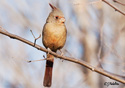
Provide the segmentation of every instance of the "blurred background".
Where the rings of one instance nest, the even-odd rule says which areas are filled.
[[[34,42],[34,38],[30,31],[31,29],[37,38],[42,32],[43,26],[45,23],[48,16],[51,11],[51,9],[48,3],[50,3],[61,9],[64,14],[66,19],[65,23],[68,31],[68,35],[66,43],[62,50],[65,56],[77,58],[85,61],[89,63],[93,66],[102,68],[107,71],[119,76],[125,76],[125,16],[115,10],[103,2],[98,0],[0,0],[0,26],[7,30],[9,32],[20,36],[30,41]],[[43,88],[43,80],[45,68],[45,61],[41,61],[37,62],[27,63],[28,60],[34,60],[43,59],[43,55],[45,55],[45,53],[17,40],[10,39],[9,37],[0,34],[0,88]],[[120,85],[109,85],[108,88],[122,88],[125,86],[118,82],[107,77],[101,75],[95,72],[93,72],[80,65],[67,61],[63,61],[59,59],[55,59],[53,73],[52,88],[107,88],[107,86],[103,84],[106,82],[116,82]],[[121,5],[117,3],[113,2],[113,0],[106,0],[110,3],[117,7],[125,13],[125,6]],[[43,46],[42,42],[42,38],[39,38],[36,43]],[[121,2],[125,4],[125,0],[117,0]]]

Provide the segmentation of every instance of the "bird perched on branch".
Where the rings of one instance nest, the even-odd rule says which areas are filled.
[[[49,4],[52,9],[52,11],[49,15],[43,28],[42,35],[43,36],[42,39],[43,44],[46,48],[52,50],[50,51],[56,52],[56,51],[61,49],[62,47],[63,49],[64,43],[65,45],[67,35],[67,31],[64,22],[65,24],[65,19],[63,14],[62,11],[51,4]],[[54,56],[48,53],[47,54],[46,67],[44,79],[43,85],[46,87],[50,87],[52,83],[52,73],[54,60]]]

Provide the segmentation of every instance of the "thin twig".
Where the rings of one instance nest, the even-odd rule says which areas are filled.
[[[125,6],[125,4],[120,2],[121,1],[113,0],[114,2],[119,4]]]
[[[101,28],[100,29],[100,33],[99,31],[100,35],[100,42],[99,40],[100,44],[98,54],[99,63],[98,66],[102,68],[101,61],[101,55],[102,49],[103,45],[102,47],[103,35],[103,24]]]
[[[5,32],[9,32],[7,30],[0,26],[0,30],[4,30]]]
[[[105,47],[107,47],[109,50],[109,55],[111,52],[114,53],[119,59],[123,60],[123,57],[119,55],[115,49],[114,50],[115,44],[116,44],[118,39],[116,39],[116,43],[115,41],[111,48],[108,44],[104,43]]]
[[[37,49],[41,51],[48,52],[54,56],[58,58],[59,58],[72,62],[76,63],[85,67],[93,71],[105,76],[117,81],[118,81],[124,84],[125,82],[125,80],[118,77],[110,74],[111,73],[108,73],[104,70],[101,68],[94,67],[88,63],[82,60],[77,59],[69,57],[63,56],[60,55],[55,53],[56,52],[49,51],[46,49],[36,44],[35,47],[33,42],[32,44],[32,42],[25,39],[19,36],[12,34],[11,33],[0,30],[0,33],[4,35],[9,36],[11,38],[16,39],[25,43],[36,48]]]
[[[91,4],[95,4],[100,2],[102,0],[96,0],[98,1],[93,1],[89,3]]]
[[[44,59],[35,60],[31,60],[27,61],[28,63],[33,62],[41,61],[46,60],[48,59],[44,57],[46,56],[43,55]]]
[[[104,58],[108,57],[110,53],[114,53],[117,57],[117,58],[121,58],[119,59],[123,60],[123,57],[122,57],[116,52],[114,48],[116,44],[117,43],[119,38],[120,38],[120,34],[123,32],[121,32],[122,30],[118,33],[117,34],[113,40],[112,45],[113,46],[109,47],[110,46],[105,43],[102,43],[105,45],[103,46],[109,49],[108,53],[107,51],[106,54],[105,53],[101,59],[103,62]],[[124,29],[124,28],[123,27],[123,29]]]
[[[111,4],[107,1],[105,0],[101,0],[110,6],[111,7],[115,9],[115,11],[117,11],[122,14],[125,15],[125,13],[120,10]]]
[[[115,53],[115,50],[113,50],[116,43],[117,43],[120,33],[118,33],[116,37],[114,39],[112,47],[108,47],[109,46],[104,43],[103,44],[103,45],[109,48],[109,50],[101,59],[101,52],[102,46],[103,34],[103,29],[102,31],[103,27],[104,26],[102,26],[99,33],[100,33],[100,44],[98,54],[99,64],[97,66],[102,68],[103,70],[102,64],[101,66],[102,60],[104,63],[104,58],[106,58],[111,52],[115,54],[118,58],[123,59],[123,58],[118,55],[116,51]],[[125,78],[125,76],[123,76],[109,72],[110,74],[120,77]]]
[[[31,29],[30,31],[32,34],[34,38],[34,47],[36,43],[36,40],[40,38],[41,37],[41,33],[39,36],[39,37],[36,38],[33,33]]]
[[[35,40],[35,37],[31,29],[30,31],[32,34]]]
[[[31,60],[27,61],[28,63],[40,61],[46,60],[46,58],[42,59],[36,60]]]

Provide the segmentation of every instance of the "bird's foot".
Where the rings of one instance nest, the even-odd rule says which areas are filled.
[[[61,52],[61,56],[65,55],[64,54],[60,49],[59,51]],[[62,58],[62,63],[64,61]]]
[[[48,54],[50,53],[48,52],[52,50],[49,48],[46,49],[48,50],[47,54]]]
[[[61,52],[61,56],[65,55],[64,54],[60,49],[59,51]]]

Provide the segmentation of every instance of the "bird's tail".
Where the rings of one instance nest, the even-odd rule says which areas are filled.
[[[50,87],[52,82],[52,73],[54,60],[54,56],[49,54],[47,54],[46,67],[44,78],[43,86],[44,85],[46,87]]]

